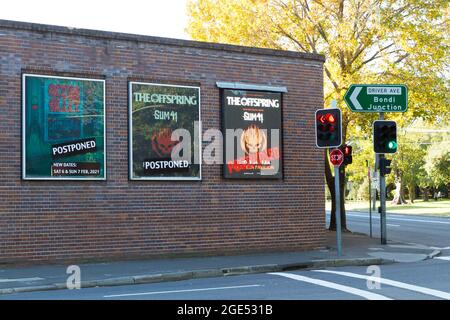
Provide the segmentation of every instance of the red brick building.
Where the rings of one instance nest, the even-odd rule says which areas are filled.
[[[323,106],[323,56],[319,55],[105,32],[0,20],[0,263],[45,262],[109,259],[121,259],[164,256],[215,255],[238,253],[303,250],[324,246],[324,206],[323,151],[315,148],[314,111]],[[282,87],[288,90],[282,94],[282,157],[283,171],[281,179],[224,179],[221,165],[202,165],[200,181],[136,181],[129,178],[128,84],[133,81],[200,87],[202,130],[222,127],[220,89],[216,83],[243,83],[251,86]],[[22,74],[38,74],[52,76],[103,79],[105,84],[106,179],[97,181],[22,180]]]

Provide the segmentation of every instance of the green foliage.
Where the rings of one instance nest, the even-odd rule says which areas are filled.
[[[354,146],[353,164],[347,167],[348,178],[353,184],[352,189],[363,184],[367,174],[366,159],[372,168],[374,156],[371,139],[372,123],[378,114],[364,113],[353,113],[343,104],[343,97],[350,84],[361,83],[399,83],[407,85],[409,93],[408,98],[408,112],[386,114],[388,119],[396,120],[399,128],[408,128],[416,123],[417,119],[422,119],[431,127],[450,116],[447,94],[450,88],[449,77],[449,39],[450,21],[448,14],[450,5],[448,0],[230,0],[191,0],[188,6],[190,17],[187,32],[196,40],[325,54],[325,68],[324,101],[326,106],[335,98],[343,112],[343,137]],[[438,135],[412,135],[399,138],[399,152],[392,157],[394,168],[403,175],[406,184],[424,186],[445,184],[449,182],[449,151],[442,146],[431,146],[442,140]],[[392,173],[387,182],[394,182]]]
[[[448,51],[449,43],[448,31],[450,28],[448,16],[449,2],[445,0],[331,0],[327,1],[309,0],[191,0],[188,6],[190,20],[187,29],[192,38],[198,40],[233,44],[320,53],[325,55],[325,104],[329,105],[331,98],[341,101],[346,90],[351,83],[405,83],[409,88],[409,111],[401,115],[392,116],[402,125],[417,117],[423,117],[432,122],[441,114],[450,115],[446,97],[449,87],[448,75],[449,69]],[[344,132],[349,128],[349,136],[356,134],[353,129],[358,124],[362,131],[368,133],[375,115],[351,113],[341,104],[344,114]]]
[[[428,153],[425,159],[425,165],[426,175],[429,182],[432,186],[436,188],[442,185],[449,184],[450,182],[450,147],[448,142],[442,141],[442,142],[433,144],[429,149]]]

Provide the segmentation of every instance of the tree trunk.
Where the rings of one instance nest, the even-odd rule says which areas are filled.
[[[411,203],[414,203],[415,197],[415,187],[414,183],[410,183],[409,187],[408,188],[409,198]]]
[[[336,230],[336,222],[335,215],[336,209],[335,194],[334,181],[334,177],[332,176],[330,166],[328,160],[328,153],[326,149],[324,151],[325,173],[326,183],[331,195],[331,201],[332,205],[330,215],[330,221],[329,230]]]
[[[426,187],[422,189],[423,196],[423,200],[424,202],[428,202],[429,201],[429,197],[428,188],[430,187]]]
[[[335,197],[334,178],[332,175],[330,165],[328,159],[330,153],[326,151],[324,152],[325,164],[325,172],[326,182],[331,194],[332,200],[332,208],[330,216],[330,221],[329,230],[336,230],[336,206]],[[339,179],[340,177],[340,196],[341,230],[344,231],[349,231],[346,226],[345,201],[345,187],[346,183],[345,179],[345,166],[342,166],[342,170],[339,170],[340,174]],[[342,141],[346,141],[347,128],[348,120],[348,113],[344,112],[342,114]]]
[[[342,166],[339,171],[340,177],[339,175],[340,181],[340,205],[341,221],[341,225],[342,231],[349,231],[346,226],[346,219],[345,202],[345,198],[346,184],[347,182],[345,178],[345,166]]]
[[[334,178],[331,172],[331,168],[328,161],[328,152],[325,151],[324,155],[325,163],[325,176],[327,185],[329,189],[332,200],[332,206],[330,215],[330,219],[329,230],[336,230],[336,210],[335,191]],[[340,195],[341,227],[342,231],[348,231],[346,226],[345,205],[345,179],[344,181],[345,174],[345,170],[340,170]]]
[[[407,203],[404,198],[404,187],[403,183],[402,174],[399,170],[396,170],[395,173],[395,186],[396,186],[394,198],[391,203],[394,204],[398,205],[405,204]]]

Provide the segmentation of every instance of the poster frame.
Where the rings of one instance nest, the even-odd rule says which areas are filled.
[[[57,76],[49,74],[22,73],[22,89],[21,87],[22,95],[22,123],[21,121],[22,128],[21,132],[22,136],[22,180],[61,181],[103,181],[107,180],[107,161],[106,118],[106,79],[61,76]],[[101,82],[103,86],[103,155],[104,153],[103,162],[103,177],[81,177],[77,178],[73,177],[28,177],[26,174],[26,77],[46,78],[61,79],[71,80],[90,81]]]
[[[201,109],[201,87],[199,86],[184,85],[165,83],[148,82],[136,81],[128,81],[128,145],[129,143],[128,152],[128,160],[129,164],[128,168],[129,174],[129,180],[134,181],[202,181],[202,132]],[[199,164],[199,176],[197,177],[150,177],[133,177],[133,130],[132,107],[132,84],[147,85],[171,87],[177,87],[198,89],[199,98],[198,103],[198,124],[199,122],[198,131],[198,148],[199,156],[198,154]],[[194,129],[195,132],[195,126]]]
[[[282,94],[287,92],[286,87],[275,87],[271,90],[272,87],[268,86],[262,86],[250,85],[244,86],[241,84],[237,84],[231,87],[227,82],[225,86],[220,82],[220,94],[219,98],[220,100],[221,126],[222,132],[226,132],[225,113],[225,90],[249,91],[264,93],[270,92],[280,94],[280,145],[281,152],[280,153],[280,159],[281,169],[278,177],[273,175],[261,176],[232,176],[226,173],[226,147],[225,136],[223,143],[223,151],[222,178],[226,180],[258,181],[262,182],[265,181],[274,181],[279,180],[283,181],[285,177],[284,156],[284,123],[283,119],[284,101],[284,95]]]

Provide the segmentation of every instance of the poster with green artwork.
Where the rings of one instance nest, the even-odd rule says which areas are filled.
[[[200,139],[199,131],[200,121],[200,87],[134,82],[129,82],[129,113],[130,179],[135,180],[201,180]]]
[[[22,97],[23,101],[22,120],[22,178],[28,180],[106,180],[105,151],[105,95],[104,80],[80,78],[63,77],[29,74],[23,74]]]

